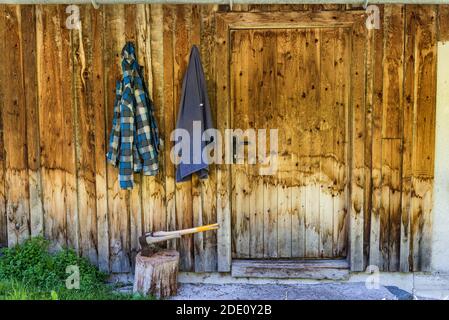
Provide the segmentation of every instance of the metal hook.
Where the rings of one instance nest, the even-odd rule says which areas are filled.
[[[363,8],[366,10],[368,6],[368,1],[370,0],[364,0]]]
[[[96,0],[91,0],[91,2],[93,6],[95,9],[99,9],[100,5],[99,7],[99,4],[97,4]]]

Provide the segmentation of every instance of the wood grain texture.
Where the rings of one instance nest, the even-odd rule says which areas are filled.
[[[371,136],[372,142],[371,167],[371,186],[372,190],[371,199],[371,204],[369,258],[369,265],[381,266],[380,243],[380,218],[382,201],[381,200],[382,172],[382,135],[383,113],[383,73],[384,35],[384,27],[373,31],[373,54],[371,57],[373,67],[373,71],[371,79],[372,85],[371,97],[372,109],[372,124],[371,128],[372,132]],[[384,16],[383,7],[381,7],[380,14],[381,22]]]
[[[21,28],[23,52],[22,57],[24,88],[29,88],[25,91],[27,132],[27,147],[30,203],[30,226],[31,236],[43,235],[43,227],[44,217],[42,197],[42,186],[40,162],[39,127],[39,116],[37,90],[36,39],[36,27],[35,10],[34,6],[26,5],[28,6],[20,6],[21,20]]]
[[[217,246],[218,268],[218,272],[229,272],[231,269],[231,209],[229,188],[230,176],[230,171],[226,160],[226,151],[230,152],[229,145],[230,141],[229,137],[225,136],[225,129],[230,127],[230,97],[228,93],[229,81],[229,69],[226,64],[222,63],[217,59],[215,60],[217,91],[216,90],[217,100],[217,128],[224,139],[228,139],[228,147],[222,155],[222,160],[221,164],[217,166],[217,221],[220,226],[217,232]],[[216,27],[216,56],[221,57],[222,61],[229,61],[228,39],[229,39],[227,23],[217,14]]]
[[[173,67],[174,71],[174,84],[173,88],[174,100],[174,111],[175,119],[177,119],[180,101],[182,93],[182,85],[186,69],[188,64],[191,45],[190,33],[192,26],[192,7],[185,5],[175,6],[175,17],[173,41],[174,46],[173,49],[174,62]],[[176,184],[175,192],[177,228],[181,229],[185,228],[189,228],[193,226],[192,189],[192,182],[189,178],[187,181]],[[193,271],[194,267],[193,242],[193,235],[188,235],[181,238],[179,248],[181,253],[180,260],[180,269],[187,271]]]
[[[337,242],[345,243],[345,188],[343,175],[338,181],[339,185],[335,187],[341,170],[336,158],[345,163],[346,114],[345,109],[350,66],[337,68],[336,59],[347,59],[348,52],[344,53],[345,37],[337,37],[338,28],[281,29],[272,30],[235,30],[230,33],[230,91],[232,110],[232,127],[246,134],[242,139],[247,139],[249,144],[243,148],[247,153],[232,166],[232,257],[241,259],[261,257],[280,258],[301,257],[313,258],[338,256],[343,250]],[[278,171],[272,176],[260,177],[256,167],[250,164],[251,137],[246,129],[279,129]],[[341,100],[342,112],[333,112],[337,95]],[[342,202],[336,202],[336,214],[334,214],[334,198],[337,194]],[[340,84],[336,85],[336,74],[341,77]],[[302,79],[301,83],[295,81],[299,75]],[[257,220],[261,212],[264,219]]]
[[[356,271],[362,271],[364,267],[363,242],[364,222],[365,196],[365,167],[365,124],[365,67],[365,55],[360,53],[366,51],[366,36],[364,23],[359,23],[353,27],[352,35],[353,51],[358,53],[352,55],[351,70],[351,97],[352,115],[350,121],[352,141],[351,150],[351,166],[350,170],[351,188],[351,201],[349,213],[350,217],[349,229],[350,249],[350,260],[351,270]]]
[[[81,21],[81,28],[72,32],[74,58],[75,115],[76,142],[77,162],[77,177],[79,208],[79,231],[80,253],[94,264],[98,264],[97,235],[97,204],[95,176],[96,167],[95,148],[95,126],[96,120],[93,105],[93,97],[96,93],[93,90],[93,68],[94,60],[93,53],[94,37],[91,14],[96,14],[84,7],[80,11]]]
[[[106,80],[105,75],[103,55],[103,51],[105,47],[104,30],[104,10],[95,10],[91,15],[91,19],[92,45],[91,43],[92,57],[91,84],[93,93],[91,98],[95,122],[94,128],[95,174],[95,187],[96,207],[97,229],[98,267],[105,272],[109,272],[109,237],[107,181],[107,171],[105,154],[107,149],[107,135],[106,131],[107,111],[107,95],[105,89],[105,84]]]
[[[214,41],[215,31],[215,12],[219,6],[215,5],[209,5],[207,6],[200,6],[201,32],[200,39],[201,57],[206,79],[212,115],[215,125],[217,110],[216,102],[215,73],[215,45]],[[201,181],[202,211],[202,224],[207,224],[216,223],[217,219],[216,212],[216,168],[214,164],[209,170],[209,178]],[[203,242],[202,240],[203,251],[204,271],[207,272],[217,271],[217,231],[210,231],[203,235]]]
[[[109,165],[107,166],[108,202],[109,246],[110,266],[111,272],[128,272],[131,270],[130,241],[130,206],[129,204],[130,192],[126,190],[121,190],[119,186],[118,175],[118,170]],[[113,105],[115,94],[115,90],[116,80],[119,80],[121,75],[121,51],[126,41],[125,26],[125,9],[123,5],[116,6],[107,6],[104,8],[105,20],[105,57],[105,77],[106,109],[107,121],[106,132],[109,133],[112,125]]]
[[[67,214],[65,202],[65,181],[64,150],[65,143],[64,94],[64,87],[71,89],[71,83],[61,86],[54,87],[53,83],[62,83],[62,52],[63,38],[58,6],[47,7],[39,6],[36,8],[37,18],[37,47],[41,49],[37,52],[38,72],[39,114],[43,115],[39,119],[42,172],[43,196],[45,216],[44,233],[46,237],[53,240],[54,247],[59,248],[67,244],[67,236],[69,232],[73,236],[72,240],[76,237],[77,233],[73,231],[77,224],[72,224],[69,231],[67,227]],[[77,249],[77,242],[72,241],[72,245]],[[70,92],[65,98],[71,96]]]
[[[240,247],[248,258],[305,257],[348,257],[352,270],[362,270],[368,263],[386,271],[429,270],[434,151],[436,42],[448,40],[448,6],[381,5],[381,29],[366,31],[361,6],[256,5],[219,6],[215,5],[121,5],[94,10],[91,6],[81,6],[82,30],[67,29],[65,6],[21,6],[1,5],[0,28],[5,31],[0,36],[1,58],[14,63],[0,65],[0,244],[15,244],[29,237],[42,234],[52,240],[52,250],[68,245],[100,266],[103,271],[126,272],[132,270],[133,257],[139,250],[137,236],[144,231],[170,229],[219,222],[221,229],[169,243],[169,247],[181,249],[182,271],[229,271],[231,267],[232,234],[239,233],[244,245]],[[242,126],[261,128],[279,127],[279,170],[276,176],[258,176],[260,165],[245,164],[239,172],[242,181],[238,194],[231,191],[232,174],[229,165],[211,165],[209,179],[175,184],[175,168],[170,159],[170,134],[175,125],[182,81],[191,44],[199,45],[214,119],[221,132],[242,122]],[[162,140],[159,174],[155,177],[136,177],[136,188],[130,192],[119,189],[116,169],[106,164],[105,158],[111,122],[115,83],[121,77],[120,52],[126,40],[134,41],[154,105],[155,114]],[[238,117],[231,120],[231,89],[245,98],[237,104]],[[229,41],[230,29],[247,39],[232,52]],[[230,80],[232,71],[235,79],[244,78],[246,84],[241,86]],[[230,53],[241,58],[229,68]]]
[[[438,8],[438,23],[439,29],[438,40],[441,41],[449,41],[449,5],[439,5]]]
[[[14,6],[3,6],[0,24],[5,31],[4,48],[4,59],[9,62],[3,64],[2,71],[2,98],[3,102],[2,109],[3,140],[4,156],[4,181],[6,209],[6,221],[8,245],[20,244],[30,236],[29,221],[29,196],[27,166],[26,133],[26,104],[22,65],[23,45],[21,41],[21,14],[20,7]]]
[[[8,246],[7,216],[6,211],[6,200],[5,165],[5,154],[4,145],[3,114],[4,113],[0,112],[0,246]],[[2,88],[3,88],[4,77],[0,76],[0,110],[3,110],[4,106],[4,99],[3,97],[5,93]],[[4,19],[0,17],[0,26],[3,30],[4,26]],[[0,42],[0,50],[4,50],[5,41]],[[3,16],[4,10],[4,5],[0,5],[0,11]],[[4,74],[3,66],[0,64],[0,74]]]
[[[413,270],[430,270],[430,239],[432,220],[432,184],[434,168],[435,140],[435,116],[436,82],[436,6],[419,6],[414,10],[417,26],[415,41],[415,59],[414,63],[415,69],[415,97],[414,101],[415,117],[416,124],[412,149],[412,167],[413,177],[412,181],[411,226],[411,232],[413,239],[413,248],[411,253],[413,257]]]

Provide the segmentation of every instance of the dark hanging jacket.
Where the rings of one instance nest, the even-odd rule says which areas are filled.
[[[190,53],[189,64],[183,80],[182,93],[181,97],[177,122],[177,129],[184,129],[188,131],[190,135],[190,159],[189,163],[185,163],[181,162],[177,167],[176,174],[176,181],[180,182],[188,180],[192,174],[197,173],[200,179],[208,178],[208,165],[199,153],[194,154],[195,150],[193,146],[196,143],[201,143],[201,153],[207,144],[211,142],[209,138],[207,142],[200,138],[193,136],[193,125],[194,121],[198,121],[201,126],[201,137],[205,130],[213,128],[212,119],[207,91],[205,78],[198,48],[193,46]],[[194,161],[199,159],[200,157],[201,161]]]

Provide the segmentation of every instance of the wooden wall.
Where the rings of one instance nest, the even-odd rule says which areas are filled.
[[[65,27],[65,6],[1,6],[0,10],[0,109],[0,244],[13,245],[31,236],[42,234],[51,239],[54,247],[70,246],[108,272],[129,272],[138,247],[137,237],[144,231],[155,229],[175,229],[215,222],[223,188],[217,184],[217,174],[213,169],[209,180],[201,181],[194,177],[189,183],[174,184],[175,168],[169,160],[169,135],[175,124],[183,76],[190,48],[194,43],[200,46],[214,115],[216,111],[216,80],[214,47],[215,39],[215,11],[229,11],[229,6],[201,5],[125,5],[103,6],[97,11],[91,6],[81,6],[82,30],[70,30]],[[373,48],[366,57],[366,76],[365,117],[360,133],[365,139],[363,176],[355,182],[363,190],[362,231],[351,242],[364,247],[359,270],[370,264],[380,265],[381,270],[393,271],[428,270],[430,261],[430,247],[434,145],[436,73],[436,43],[439,36],[444,40],[449,40],[448,6],[395,6],[382,6],[382,29],[367,33]],[[118,189],[117,170],[106,164],[105,157],[113,107],[115,81],[120,75],[120,51],[126,40],[134,40],[156,108],[156,115],[165,148],[161,160],[161,170],[157,177],[136,177],[137,185],[131,192]],[[205,233],[168,244],[181,250],[181,269],[187,271],[216,271],[222,255],[218,254],[216,233]],[[233,5],[233,11],[344,10],[361,9],[342,5],[319,6],[297,5]]]

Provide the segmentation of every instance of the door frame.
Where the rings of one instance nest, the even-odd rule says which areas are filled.
[[[366,100],[365,66],[367,54],[372,54],[370,44],[373,39],[373,32],[366,29],[365,22],[367,18],[365,11],[336,11],[314,12],[243,12],[215,13],[216,29],[215,58],[217,98],[217,128],[224,138],[226,129],[231,128],[231,103],[230,64],[230,38],[231,30],[246,29],[277,28],[318,28],[341,27],[350,28],[352,33],[351,42],[350,91],[349,97],[347,135],[349,140],[347,149],[349,162],[347,166],[348,206],[349,223],[348,230],[348,253],[347,258],[351,271],[363,271],[364,265],[364,219],[365,211],[364,194],[367,190],[365,178],[365,170],[370,169],[365,166],[365,105],[370,102]],[[230,272],[231,266],[231,169],[225,158],[229,150],[225,150],[222,157],[222,163],[217,165],[217,220],[220,226],[217,233],[217,244],[218,272]]]

